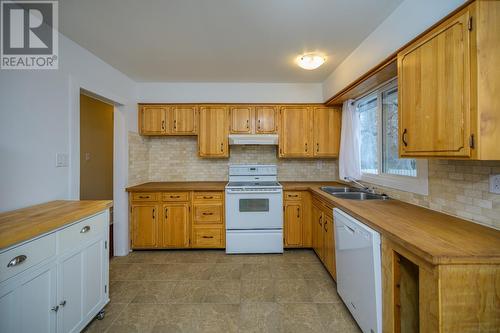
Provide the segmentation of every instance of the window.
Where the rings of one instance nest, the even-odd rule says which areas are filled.
[[[397,82],[394,80],[355,102],[356,110],[359,114],[360,126],[360,157],[362,180],[376,184],[421,194],[428,194],[427,161],[403,158],[399,158],[398,113],[398,99]]]

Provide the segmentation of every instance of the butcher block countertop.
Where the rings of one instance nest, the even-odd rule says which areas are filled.
[[[342,199],[337,198],[320,190],[320,187],[329,185],[346,186],[335,182],[296,182],[282,181],[283,189],[287,191],[309,190],[312,195],[337,207],[381,233],[385,237],[399,244],[428,262],[432,264],[500,264],[500,231],[422,207],[395,200],[369,200],[361,201]],[[181,191],[195,191],[224,190],[225,182],[153,182],[127,188],[128,192]]]
[[[55,230],[59,228],[95,214],[111,207],[113,202],[109,200],[83,201],[74,201],[58,200],[3,213],[0,213],[0,250]]]
[[[150,182],[126,188],[126,191],[131,192],[145,192],[168,191],[224,191],[227,181],[208,181],[204,182],[203,181],[199,182]]]

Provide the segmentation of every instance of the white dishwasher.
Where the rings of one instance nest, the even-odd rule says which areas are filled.
[[[337,284],[337,291],[364,333],[382,333],[382,304],[380,234],[336,207],[334,211],[335,227],[335,237]]]

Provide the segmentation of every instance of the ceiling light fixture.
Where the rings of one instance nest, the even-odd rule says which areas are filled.
[[[324,63],[326,59],[322,56],[318,54],[312,53],[308,53],[302,55],[297,58],[297,62],[300,67],[307,70],[313,70],[319,67]]]

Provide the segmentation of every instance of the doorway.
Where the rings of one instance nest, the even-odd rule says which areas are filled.
[[[97,99],[80,93],[80,200],[113,200],[113,162],[114,154],[113,150],[114,144],[114,106]],[[110,256],[113,252],[113,211],[111,208],[110,215]]]

